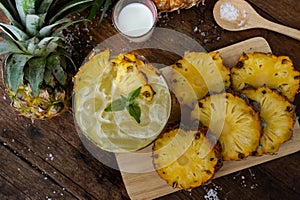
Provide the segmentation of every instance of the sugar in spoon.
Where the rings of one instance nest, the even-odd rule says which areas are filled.
[[[244,0],[219,0],[215,5],[213,10],[213,14],[216,21],[218,25],[227,30],[234,31],[239,31],[254,28],[262,28],[274,31],[291,37],[295,39],[300,40],[300,31],[280,24],[275,23],[266,19],[261,16],[255,11],[253,7]]]

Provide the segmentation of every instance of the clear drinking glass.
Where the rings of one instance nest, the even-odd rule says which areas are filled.
[[[112,16],[113,23],[118,32],[127,38],[131,41],[136,42],[141,42],[145,41],[151,37],[152,33],[157,21],[157,8],[152,0],[119,0],[114,7],[113,12],[113,18]]]

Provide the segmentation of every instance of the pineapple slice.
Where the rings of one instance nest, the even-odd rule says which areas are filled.
[[[286,56],[280,56],[278,57],[274,55],[261,53],[248,53],[242,55],[239,60],[238,64],[231,70],[232,77],[232,81],[233,89],[239,91],[246,88],[247,86],[251,86],[257,88],[263,86],[278,90],[292,102],[294,101],[294,98],[299,88],[299,80],[300,74],[294,67],[292,62],[290,58]]]
[[[216,94],[205,98],[199,101],[199,118],[201,123],[210,129],[212,133],[216,135],[221,145],[222,149],[222,156],[224,160],[239,160],[244,158],[250,155],[256,150],[259,144],[261,126],[258,114],[254,111],[252,107],[246,104],[244,100],[237,96],[235,96],[230,93],[224,93],[222,94]]]
[[[118,89],[121,93],[121,94],[125,96],[127,95],[135,89],[141,87],[141,91],[140,95],[150,102],[153,98],[156,92],[153,89],[147,82],[148,82],[146,73],[155,73],[153,74],[157,73],[153,71],[151,66],[146,65],[136,54],[131,52],[131,53],[122,54],[118,55],[118,57],[112,60],[112,64],[113,62],[115,69],[116,67],[115,83]]]
[[[218,161],[217,150],[211,146],[211,145],[205,137],[204,134],[198,131],[186,131],[182,129],[174,129],[164,133],[154,142],[153,151],[153,163],[158,174],[162,179],[166,180],[169,185],[175,188],[185,189],[189,189],[197,187],[205,183],[212,178],[215,172]]]
[[[175,70],[179,72],[187,79],[189,83],[192,87],[197,95],[198,99],[201,99],[209,93],[217,93],[225,90],[225,87],[230,87],[230,72],[223,64],[221,56],[216,52],[205,53],[201,52],[189,52],[184,55],[183,59],[179,60],[177,63],[172,66]]]
[[[90,55],[89,56],[88,60],[80,67],[78,72],[77,73],[74,77],[74,89],[73,89],[75,93],[81,90],[82,90],[88,85],[92,84],[92,80],[96,79],[102,76],[103,73],[106,67],[110,66],[111,65],[110,61],[109,63],[110,53],[108,49],[105,50],[97,54],[94,53],[94,52]],[[92,65],[94,67],[89,67]]]
[[[250,99],[255,101],[259,103],[260,107],[260,115],[264,121],[263,132],[262,136],[260,140],[260,147],[257,152],[259,156],[265,153],[274,153],[278,151],[281,144],[285,142],[290,139],[293,133],[294,120],[295,114],[295,106],[289,102],[282,96],[268,88],[259,88],[255,90],[251,89],[241,91]]]
[[[133,53],[127,53],[125,54],[121,54],[115,59],[111,62],[115,64],[116,71],[116,75],[115,82],[117,86],[117,88],[121,91],[123,95],[127,95],[132,91],[137,88],[142,86],[147,83],[146,77],[140,69],[139,71],[138,66],[143,65],[144,65],[143,61],[137,58],[135,54]]]
[[[192,109],[193,109],[198,100],[197,101],[197,96],[192,86],[189,82],[186,77],[172,67],[168,66],[161,69],[162,74],[163,74],[167,81],[170,89],[175,95],[180,105],[185,105]]]

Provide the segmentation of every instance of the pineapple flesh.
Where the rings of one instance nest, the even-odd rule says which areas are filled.
[[[116,83],[117,87],[123,95],[128,95],[133,89],[137,89],[138,87],[142,87],[141,90],[141,96],[143,96],[146,100],[150,101],[152,100],[154,95],[155,95],[155,92],[151,86],[151,85],[147,84],[147,77],[145,73],[139,68],[143,68],[143,69],[147,68],[147,66],[139,57],[139,56],[132,52],[131,53],[119,54],[117,58],[112,60],[112,62],[114,65],[116,69]]]
[[[263,121],[263,132],[260,141],[260,146],[257,151],[257,155],[261,155],[265,153],[276,153],[279,149],[280,145],[290,139],[293,133],[293,129],[295,118],[295,106],[288,101],[282,96],[268,88],[261,87],[257,89],[251,89],[243,90],[242,93],[246,95],[250,99],[259,104],[259,112],[261,117]]]
[[[223,160],[240,160],[250,155],[255,152],[259,144],[259,141],[261,134],[260,132],[261,128],[259,117],[253,108],[249,105],[241,98],[230,93],[224,93],[220,94],[215,94],[200,100],[199,103],[199,119],[202,124],[210,129],[210,130],[216,137],[221,144],[222,152],[222,156]]]
[[[213,147],[205,137],[204,134],[199,131],[186,130],[180,129],[173,129],[164,133],[154,142],[153,151],[153,162],[158,175],[168,183],[171,187],[182,189],[189,189],[197,187],[205,183],[211,179],[215,173],[218,162],[219,161],[217,149]]]
[[[206,53],[202,52],[187,52],[182,59],[172,66],[174,70],[175,70],[182,74],[186,78],[193,89],[197,95],[197,98],[200,99],[204,97],[209,93],[218,93],[224,91],[226,87],[230,87],[230,72],[223,64],[222,58],[219,53],[215,52]]]
[[[72,91],[72,77],[76,70],[69,51],[69,47],[62,33],[63,28],[73,24],[75,22],[64,17],[72,13],[80,11],[92,5],[94,0],[78,1],[38,0],[4,0],[0,2],[0,8],[7,17],[11,24],[0,23],[0,28],[3,31],[0,36],[4,39],[1,43],[0,48],[0,54],[5,54],[2,65],[2,76],[13,107],[20,112],[20,114],[32,119],[42,119],[54,117],[69,109],[69,107]]]
[[[300,74],[294,67],[292,62],[290,58],[286,56],[276,56],[271,54],[259,53],[244,53],[239,59],[238,64],[231,69],[232,85],[234,90],[239,91],[248,87],[252,87],[256,88],[264,86],[274,89],[278,90],[281,94],[285,96],[293,103],[295,95],[298,91],[299,87]]]

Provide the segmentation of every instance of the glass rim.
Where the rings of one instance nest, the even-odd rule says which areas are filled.
[[[115,5],[112,10],[112,19],[113,25],[118,32],[119,33],[124,36],[130,38],[135,39],[143,37],[152,32],[158,20],[158,13],[157,8],[155,4],[152,0],[119,0]],[[153,23],[152,25],[147,32],[141,35],[136,36],[132,36],[127,34],[122,31],[121,30],[118,25],[118,15],[120,11],[126,6],[131,3],[140,3],[148,7],[152,14],[153,18]],[[121,6],[123,8],[118,8]],[[143,29],[147,29],[145,28],[140,28]],[[138,30],[140,29],[135,29]],[[117,12],[118,14],[116,14]]]

